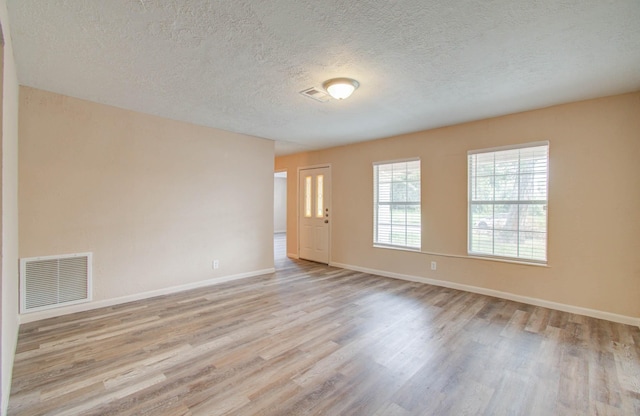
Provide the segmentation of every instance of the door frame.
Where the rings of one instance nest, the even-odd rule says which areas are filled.
[[[329,191],[330,195],[329,202],[330,221],[329,221],[327,246],[328,254],[328,265],[331,265],[332,228],[333,208],[333,175],[331,163],[326,163],[322,164],[318,164],[305,166],[300,166],[297,168],[296,189],[296,213],[297,243],[297,258],[300,259],[300,228],[301,216],[300,218],[301,208],[300,183],[301,171],[306,170],[320,168],[328,168],[330,172],[330,182]]]
[[[277,169],[275,170],[274,171],[274,178],[275,180],[277,174],[282,173],[286,174],[285,175],[285,180],[286,178],[285,184],[286,190],[285,195],[285,199],[284,203],[286,211],[285,220],[285,233],[287,232],[288,228],[288,219],[289,215],[288,204],[289,185],[288,170],[286,169]],[[275,233],[275,228],[274,231]]]

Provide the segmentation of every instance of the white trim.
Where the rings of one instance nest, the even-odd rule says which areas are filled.
[[[545,141],[541,141],[531,142],[519,144],[500,146],[489,148],[485,148],[467,151],[467,155],[495,152],[519,149],[531,147],[545,146],[549,146],[549,141],[547,140]]]
[[[316,169],[319,168],[331,168],[331,163],[328,163],[324,164],[319,164],[307,166],[297,167],[298,173],[302,170]]]
[[[523,259],[507,257],[486,255],[484,254],[469,253],[469,254],[466,258],[482,260],[486,260],[493,261],[516,264],[536,266],[549,267],[547,261],[538,261],[527,259]]]
[[[294,253],[287,253],[287,257],[295,259],[299,259],[299,255]]]
[[[390,164],[408,162],[417,161],[421,161],[420,157],[412,157],[408,158],[396,159],[392,160],[376,161],[372,162],[372,166],[374,167],[378,165],[385,164]]]
[[[389,245],[378,243],[374,243],[372,248],[383,249],[388,249],[401,251],[405,251],[419,253],[429,254],[431,253],[426,253],[422,251],[419,249],[405,246],[395,245]]]
[[[443,257],[465,259],[487,261],[520,265],[541,267],[548,268],[552,267],[547,263],[538,262],[525,260],[521,260],[496,256],[472,255],[462,255],[442,253],[426,251],[420,250],[421,251],[399,248],[393,248],[395,249],[403,251],[415,252],[426,255]],[[374,245],[374,248],[392,248],[390,247],[378,246]]]
[[[236,280],[268,274],[275,272],[275,268],[269,268],[260,270],[232,275],[165,288],[110,299],[106,299],[93,302],[58,308],[58,309],[19,315],[19,323],[23,324],[68,314],[102,308],[121,304],[179,292],[199,288],[215,285]]]
[[[640,317],[633,317],[592,309],[549,301],[542,299],[530,297],[474,286],[424,277],[403,274],[333,262],[331,266],[397,279],[422,283],[490,296],[556,310],[605,320],[640,327]]]
[[[453,258],[476,260],[504,263],[538,267],[551,268],[551,266],[547,263],[540,263],[521,260],[515,260],[508,258],[483,256],[465,255],[450,254],[426,251],[422,250],[417,250],[395,246],[374,245],[373,248],[384,249],[388,249],[400,251],[409,252],[434,256]]]

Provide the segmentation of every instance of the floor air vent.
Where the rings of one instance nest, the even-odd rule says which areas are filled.
[[[66,255],[29,258],[20,259],[20,313],[32,312],[91,301],[91,275],[92,253],[79,253]]]

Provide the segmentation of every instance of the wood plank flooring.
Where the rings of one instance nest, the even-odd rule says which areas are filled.
[[[280,261],[277,273],[162,297],[21,325],[9,405],[9,415],[317,415],[640,415],[640,328],[624,325],[465,292],[338,269],[302,261]]]

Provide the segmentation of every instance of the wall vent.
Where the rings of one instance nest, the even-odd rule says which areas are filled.
[[[92,253],[77,253],[73,254],[30,258],[24,258],[20,260],[20,312],[25,313],[38,311],[90,301],[92,291],[91,286]]]
[[[316,87],[312,87],[299,92],[302,95],[320,102],[326,102],[332,98],[325,92],[321,89]]]

